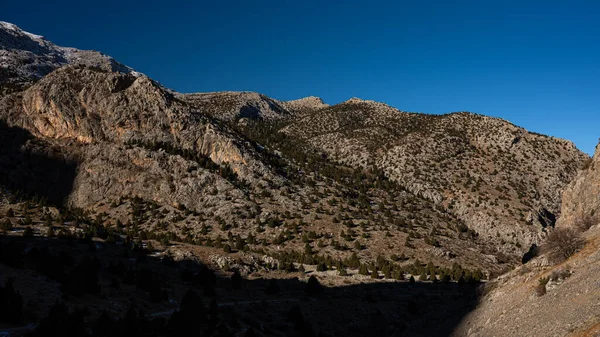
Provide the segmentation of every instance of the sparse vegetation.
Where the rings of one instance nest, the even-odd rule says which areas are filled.
[[[581,237],[580,233],[574,229],[570,228],[555,228],[550,232],[545,241],[543,248],[543,252],[547,255],[549,260],[553,263],[558,263],[567,259],[584,246],[584,241]]]
[[[537,297],[538,296],[542,296],[546,294],[547,290],[546,291],[546,286],[549,281],[549,278],[545,277],[547,278],[541,278],[538,280],[538,284],[535,289]]]

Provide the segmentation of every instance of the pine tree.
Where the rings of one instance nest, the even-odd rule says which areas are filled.
[[[31,227],[29,226],[28,226],[24,229],[23,236],[26,237],[32,237],[33,235],[33,231]]]
[[[354,251],[346,264],[350,267],[355,268],[356,268],[360,267],[360,263],[361,264],[359,259],[355,252]]]
[[[306,293],[311,296],[317,295],[323,292],[323,288],[316,277],[315,276],[311,276],[308,281],[305,290]]]
[[[305,254],[308,255],[312,255],[313,253],[312,248],[308,242],[305,245]]]

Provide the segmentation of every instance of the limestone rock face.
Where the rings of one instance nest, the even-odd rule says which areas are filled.
[[[594,222],[592,225],[599,223],[597,220],[599,215],[600,203],[600,148],[596,147],[596,152],[591,160],[586,163],[586,168],[582,170],[579,174],[565,189],[562,198],[562,207],[561,216],[558,220],[557,226],[564,227],[578,226],[578,222],[588,219]]]
[[[227,128],[214,123],[205,115],[176,98],[169,92],[147,77],[113,72],[105,72],[77,66],[67,66],[48,75],[21,94],[8,97],[0,105],[5,107],[0,112],[9,123],[26,129],[36,136],[58,140],[73,140],[83,144],[106,142],[123,144],[129,142],[139,142],[168,144],[179,149],[194,152],[208,157],[217,164],[228,164],[242,177],[257,173],[266,175],[269,171],[260,161],[252,157],[257,155]]]
[[[231,208],[251,205],[243,193],[229,182],[218,175],[203,169],[196,163],[177,156],[172,156],[162,151],[150,151],[142,148],[106,143],[89,144],[81,149],[79,171],[69,198],[69,203],[78,207],[88,208],[108,200],[116,200],[123,196],[139,196],[162,205],[184,205],[188,208],[201,210],[224,217],[228,217],[227,213]]]

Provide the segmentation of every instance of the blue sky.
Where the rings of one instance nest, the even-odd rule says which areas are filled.
[[[510,0],[368,1],[291,1],[287,0],[269,1],[106,1],[62,1],[60,5],[43,1],[7,1],[1,5],[0,20],[11,22],[30,32],[40,34],[60,45],[99,50],[181,92],[232,90],[257,91],[278,99],[287,100],[312,95],[322,97],[327,103],[334,104],[354,96],[385,102],[402,110],[431,113],[470,111],[503,118],[530,130],[572,140],[583,151],[592,153],[600,135],[596,127],[600,120],[600,3],[596,1],[514,1]]]

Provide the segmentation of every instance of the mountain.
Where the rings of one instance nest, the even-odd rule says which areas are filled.
[[[60,67],[68,64],[89,66],[111,71],[129,73],[134,70],[99,52],[57,46],[42,36],[27,32],[11,23],[0,21],[0,93],[9,90],[16,90],[28,85]]]
[[[0,137],[5,145],[0,151],[0,215],[6,213],[7,236],[20,238],[26,231],[42,238],[59,231],[61,239],[74,238],[141,249],[143,257],[164,257],[164,263],[192,261],[210,266],[221,276],[231,276],[234,270],[248,280],[287,279],[294,290],[311,275],[343,294],[349,284],[364,294],[344,305],[351,307],[363,302],[372,303],[374,298],[404,303],[401,317],[423,317],[393,329],[414,336],[431,315],[448,322],[435,328],[450,328],[458,313],[473,306],[475,284],[517,267],[534,244],[541,245],[563,211],[567,220],[580,205],[570,197],[560,199],[564,189],[590,161],[571,142],[533,133],[501,119],[463,112],[440,115],[404,112],[383,103],[354,98],[331,106],[314,96],[286,102],[253,92],[178,93],[100,53],[61,47],[7,23],[0,24],[3,93],[0,97]],[[414,287],[449,306],[448,317],[438,317],[428,305],[415,304]],[[399,320],[394,311],[374,310],[360,320],[362,328],[382,321]],[[183,278],[162,284],[181,305]],[[321,328],[335,335],[348,327],[322,324]],[[564,195],[594,194],[570,185]],[[335,321],[353,320],[358,314],[344,311]],[[404,287],[398,298],[388,296],[395,283]],[[219,294],[230,288],[228,279],[217,282]],[[389,282],[393,285],[374,292],[370,285]],[[247,302],[248,295],[227,298]],[[451,311],[452,303],[461,304],[461,310]],[[313,312],[312,303],[303,303],[304,309]],[[470,283],[467,288],[456,289],[463,282]],[[409,280],[424,281],[413,287]],[[355,335],[365,331],[348,329]]]

